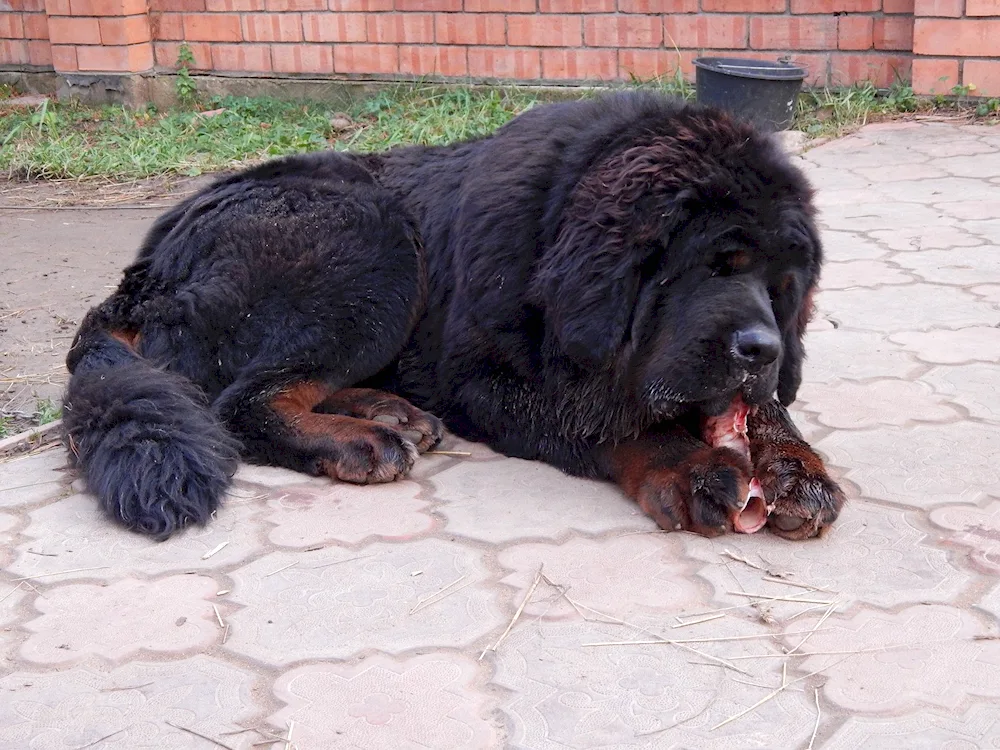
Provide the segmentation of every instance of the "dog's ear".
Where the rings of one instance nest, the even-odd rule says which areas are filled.
[[[664,174],[664,160],[652,146],[628,150],[613,157],[581,178],[559,216],[559,227],[551,245],[543,249],[531,282],[531,299],[544,310],[546,330],[565,354],[582,365],[598,366],[607,361],[626,338],[641,287],[643,266],[652,256],[666,252],[670,234],[681,220],[689,195]]]
[[[813,316],[815,308],[813,297],[816,291],[816,282],[814,279],[803,295],[791,324],[784,333],[782,361],[780,366],[777,393],[779,402],[786,407],[795,401],[802,379],[803,364],[805,357],[805,349],[803,341],[807,327]]]

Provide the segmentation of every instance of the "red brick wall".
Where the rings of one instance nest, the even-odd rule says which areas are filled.
[[[771,58],[788,55],[809,69],[809,83],[838,86],[869,79],[882,86],[913,76],[919,92],[939,90],[944,77],[949,88],[964,81],[988,93],[1000,87],[1000,35],[1000,0],[0,0],[0,68],[52,67],[59,72],[140,72],[176,69],[179,44],[189,44],[198,70],[237,74],[330,76],[367,79],[423,77],[534,82],[582,82],[639,78],[693,72],[692,60],[699,55],[734,55]]]

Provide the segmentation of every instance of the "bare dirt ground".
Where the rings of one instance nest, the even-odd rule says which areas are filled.
[[[66,379],[64,357],[83,314],[113,289],[150,224],[163,209],[204,184],[212,177],[191,178],[158,178],[121,185],[94,181],[22,182],[0,181],[0,416],[10,417],[8,432],[29,426],[41,400],[58,405]]]

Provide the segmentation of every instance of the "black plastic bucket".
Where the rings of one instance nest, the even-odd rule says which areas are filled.
[[[768,131],[786,130],[794,119],[796,100],[807,72],[803,67],[788,63],[738,58],[703,57],[695,59],[697,100],[701,103],[722,108],[739,117],[751,120],[759,127]]]

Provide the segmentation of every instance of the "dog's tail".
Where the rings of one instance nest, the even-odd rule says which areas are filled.
[[[121,525],[162,539],[190,523],[204,524],[218,506],[238,463],[238,444],[210,411],[205,395],[195,384],[175,373],[164,371],[140,356],[127,336],[90,321],[84,321],[66,360],[71,375],[63,405],[64,435],[72,460],[106,513]]]

